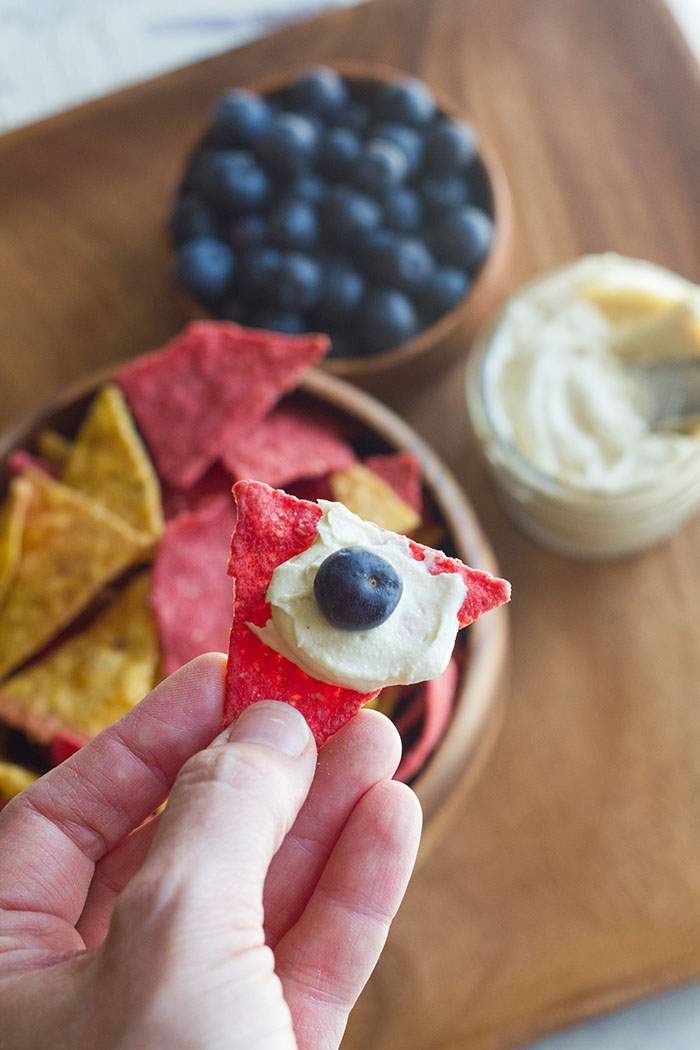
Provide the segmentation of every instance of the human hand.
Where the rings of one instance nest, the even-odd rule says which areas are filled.
[[[401,754],[398,734],[387,719],[373,711],[360,711],[318,754],[303,718],[286,704],[262,704],[249,709],[229,731],[219,735],[223,702],[224,657],[210,654],[182,668],[119,722],[11,802],[0,815],[0,1023],[2,1050],[241,1050],[331,1050],[338,1046],[351,1008],[376,962],[409,877],[419,839],[420,813],[415,795],[391,778]],[[168,795],[168,806],[159,816],[149,817]]]

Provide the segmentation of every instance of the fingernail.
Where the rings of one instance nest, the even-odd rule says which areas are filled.
[[[228,740],[232,742],[250,742],[268,746],[293,757],[301,755],[310,742],[310,731],[304,717],[290,704],[274,701],[260,701],[244,710],[228,732]]]

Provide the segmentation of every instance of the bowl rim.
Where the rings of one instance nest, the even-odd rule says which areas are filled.
[[[501,687],[509,635],[507,609],[500,608],[497,615],[485,616],[470,624],[465,666],[461,671],[452,718],[440,742],[411,785],[423,805],[424,833],[420,852],[423,857],[483,763],[500,726],[505,698]],[[497,575],[497,561],[464,491],[439,457],[407,423],[380,401],[345,380],[314,367],[307,371],[294,391],[318,399],[350,416],[393,448],[414,453],[421,461],[422,479],[445,524],[458,558]],[[0,434],[0,489],[9,476],[6,459],[13,450],[26,447],[41,428],[50,425],[53,419],[92,395],[100,385],[113,379],[120,363],[93,370],[58,391]]]
[[[402,368],[416,361],[434,346],[439,345],[458,328],[480,314],[479,301],[490,299],[500,285],[500,276],[507,268],[512,248],[513,218],[513,202],[507,175],[495,147],[471,118],[442,90],[423,80],[430,89],[441,114],[468,124],[475,129],[478,139],[477,154],[490,190],[492,204],[490,214],[493,221],[493,240],[488,254],[466,292],[453,307],[422,331],[406,342],[396,347],[359,357],[329,358],[321,366],[323,370],[351,381],[382,379],[394,368]],[[311,67],[322,65],[332,69],[350,81],[387,83],[402,79],[423,79],[388,64],[367,62],[360,59],[339,59],[321,63],[297,63],[280,72],[252,80],[245,88],[261,95],[269,95],[282,90]],[[188,313],[192,316],[210,316],[202,305],[176,283],[176,290],[180,299],[188,304]],[[176,197],[182,176],[180,168],[176,183],[170,194],[171,203]],[[187,154],[188,158],[201,142],[201,132]]]

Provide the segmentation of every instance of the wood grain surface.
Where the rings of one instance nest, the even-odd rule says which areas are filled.
[[[381,963],[353,1015],[344,1044],[349,1050],[502,1050],[555,1027],[700,974],[700,519],[645,556],[611,564],[579,563],[544,552],[521,535],[502,514],[476,462],[466,428],[460,364],[408,399],[397,390],[393,403],[456,471],[479,511],[505,573],[514,581],[510,699],[503,732],[483,774],[410,889]],[[680,35],[659,0],[373,0],[5,137],[0,143],[0,330],[1,426],[86,370],[123,359],[164,342],[181,324],[163,260],[162,218],[184,152],[218,91],[305,61],[372,58],[420,75],[453,97],[496,146],[510,179],[516,222],[511,286],[544,268],[587,251],[611,249],[648,258],[700,281],[700,78]]]

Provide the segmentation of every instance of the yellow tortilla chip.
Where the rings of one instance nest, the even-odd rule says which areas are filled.
[[[152,546],[151,538],[135,530],[100,504],[33,469],[23,475],[32,488],[27,509],[20,562],[14,580],[0,609],[0,679],[42,648],[83,610],[104,585],[119,576],[124,570],[143,559]]]
[[[124,714],[154,687],[160,655],[155,619],[149,605],[150,572],[144,571],[134,578],[107,609],[88,626],[24,670],[9,678],[0,689],[0,710],[8,721],[28,731],[34,738],[48,742],[58,729],[69,730],[89,739]]]
[[[71,441],[57,431],[48,428],[39,432],[36,439],[37,450],[41,458],[52,465],[62,469],[68,460],[73,445]]]
[[[20,562],[22,546],[22,539],[28,506],[31,500],[31,486],[25,478],[20,476],[12,479],[7,498],[0,512],[0,606],[5,598],[15,578]]]
[[[0,760],[0,798],[7,800],[13,798],[37,779],[39,774],[19,765],[6,761]]]
[[[403,694],[405,687],[401,686],[390,686],[382,689],[377,695],[364,706],[379,711],[390,718]]]
[[[120,389],[115,384],[106,384],[97,393],[80,428],[65,465],[62,481],[90,496],[124,519],[134,528],[159,538],[163,525],[160,485],[155,470]]]
[[[373,522],[380,527],[401,534],[410,533],[421,525],[420,515],[411,507],[399,498],[392,487],[370,469],[362,464],[356,464],[351,467],[331,474],[331,487],[334,500],[343,503],[349,510],[365,520]]]

